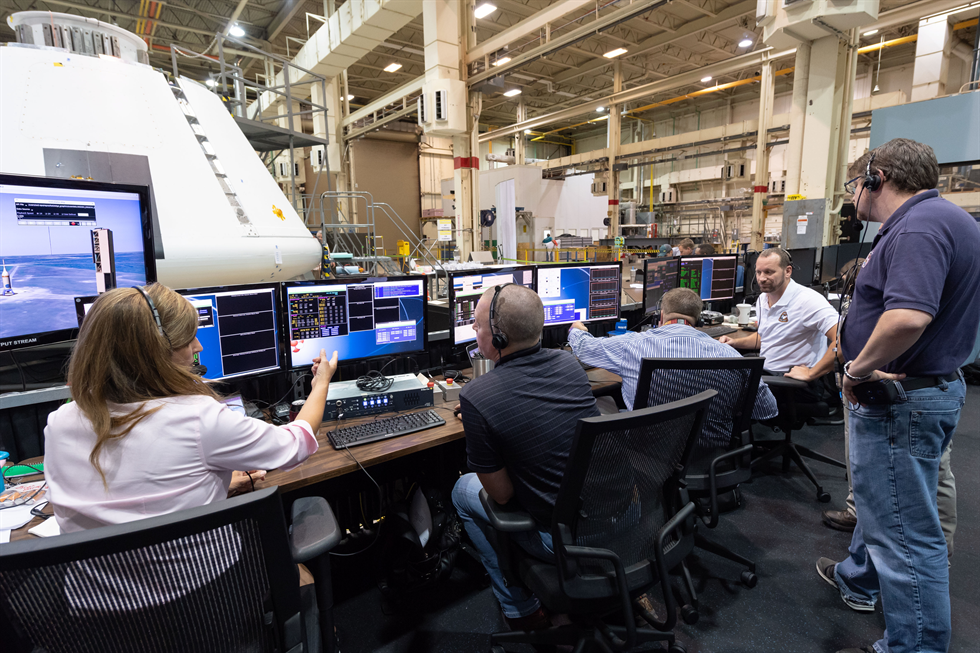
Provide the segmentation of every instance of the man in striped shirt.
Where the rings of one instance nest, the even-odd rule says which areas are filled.
[[[661,300],[661,327],[642,333],[632,333],[606,338],[594,338],[581,322],[574,323],[569,331],[568,341],[578,359],[586,364],[605,369],[622,377],[622,395],[627,408],[632,410],[642,358],[736,358],[741,355],[731,346],[720,343],[694,327],[702,309],[702,302],[697,293],[685,288],[677,288],[667,292]],[[765,383],[760,383],[752,418],[761,420],[775,417],[778,413],[775,399]],[[722,424],[730,420],[715,420],[708,418],[705,428],[704,440],[724,445],[732,437],[730,432],[711,432],[713,423]],[[730,413],[731,406],[723,405],[724,392],[711,406],[711,413],[722,412]],[[706,388],[692,388],[692,395]]]

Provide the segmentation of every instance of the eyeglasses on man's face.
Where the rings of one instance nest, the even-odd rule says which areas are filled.
[[[844,183],[844,188],[847,193],[853,195],[856,191],[856,186],[858,181],[862,179],[862,176],[858,176]]]

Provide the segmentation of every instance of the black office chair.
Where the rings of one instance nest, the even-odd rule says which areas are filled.
[[[791,462],[795,462],[816,488],[817,500],[823,503],[829,502],[831,498],[830,494],[825,492],[803,457],[846,469],[845,463],[792,442],[792,431],[801,429],[810,419],[826,417],[830,414],[830,407],[825,401],[803,402],[798,399],[798,392],[807,390],[808,386],[805,382],[783,376],[772,376],[766,375],[763,379],[775,396],[780,413],[775,419],[762,421],[762,423],[785,434],[785,438],[781,440],[754,440],[755,447],[765,453],[752,460],[752,465],[756,466],[776,457],[782,457],[782,472],[789,472]]]
[[[684,469],[715,391],[706,391],[687,399],[648,409],[579,420],[557,501],[551,530],[556,557],[555,562],[542,562],[509,543],[508,533],[537,530],[538,526],[530,516],[509,506],[499,506],[483,491],[480,496],[493,528],[488,533],[499,556],[500,567],[508,583],[519,583],[532,591],[550,612],[569,614],[572,624],[540,631],[495,633],[491,638],[494,653],[502,652],[501,643],[521,643],[576,646],[576,652],[595,646],[602,650],[630,650],[642,643],[668,641],[671,653],[683,653],[684,647],[675,641],[672,631],[678,617],[667,574],[681,563],[693,548],[694,504],[688,501],[683,485]],[[660,581],[667,611],[663,622],[638,606],[638,613],[653,628],[636,628],[632,602]],[[619,625],[608,623],[615,614]]]
[[[22,540],[0,546],[0,635],[6,652],[44,651],[48,653],[101,652],[143,652],[204,653],[249,651],[314,652],[337,650],[332,618],[332,597],[328,551],[340,540],[340,531],[327,502],[319,497],[298,499],[292,506],[292,533],[288,536],[280,498],[275,487],[159,517],[41,539]],[[297,561],[309,564],[315,584],[300,588]]]
[[[707,511],[701,501],[696,501],[698,515],[707,528],[712,529],[718,525],[719,495],[733,491],[751,478],[751,418],[765,359],[760,357],[670,359],[644,358],[641,363],[633,409],[673,401],[711,388],[719,393],[712,403],[684,478],[690,498],[707,500],[709,506]],[[740,578],[744,585],[751,588],[757,584],[756,567],[754,562],[709,539],[695,531],[695,544],[698,548],[745,566]],[[682,566],[692,605],[696,607],[697,600],[686,564]],[[686,610],[681,613],[689,624],[697,621],[697,613]]]

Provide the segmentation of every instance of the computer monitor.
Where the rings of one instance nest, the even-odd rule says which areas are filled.
[[[611,263],[579,263],[538,266],[536,272],[536,289],[544,305],[545,326],[571,323],[577,321],[584,322],[619,318],[622,269],[621,262]]]
[[[840,245],[834,245],[822,248],[821,259],[821,265],[820,284],[828,283],[839,277],[837,263]]]
[[[660,301],[664,294],[670,290],[678,287],[679,275],[679,259],[673,258],[644,259],[644,293],[643,297],[644,313],[650,313],[656,311]]]
[[[279,283],[260,284],[178,290],[198,312],[197,338],[203,347],[198,362],[208,369],[202,376],[210,380],[221,380],[281,371],[282,367],[280,319],[279,314]]]
[[[855,243],[843,243],[838,246],[837,260],[836,264],[837,272],[837,276],[841,276],[847,272],[859,258],[867,257],[873,244],[869,241],[864,243],[859,242]]]
[[[477,338],[472,326],[475,320],[474,313],[478,302],[485,291],[499,285],[507,283],[515,283],[535,290],[534,265],[501,269],[479,269],[456,271],[450,273],[449,286],[449,302],[452,319],[451,333],[455,345],[473,342]]]
[[[352,360],[425,351],[427,342],[426,329],[427,320],[426,277],[413,275],[383,278],[336,279],[314,282],[284,282],[283,287],[284,314],[288,340],[288,364],[289,368],[308,367],[323,348],[330,356],[336,349],[340,360]]]
[[[732,299],[734,297],[737,272],[737,255],[720,255],[705,257],[680,257],[678,287],[687,288],[699,293],[701,299],[707,301],[716,301]]]
[[[792,275],[792,279],[802,286],[809,287],[814,284],[815,270],[818,253],[817,248],[803,248],[799,249],[787,250],[792,257],[793,268]]]
[[[0,174],[0,266],[3,278],[0,293],[0,351],[9,350],[72,339],[76,334],[77,324],[75,298],[95,295],[117,286],[143,285],[156,279],[147,187],[81,180]]]

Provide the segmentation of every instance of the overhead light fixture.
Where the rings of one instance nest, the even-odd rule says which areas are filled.
[[[231,26],[229,30],[229,34],[234,37],[241,37],[245,36],[245,31],[236,23]]]
[[[386,72],[392,73],[397,71],[402,68],[402,64],[398,63],[391,63],[383,69]]]
[[[703,77],[700,81],[703,83],[706,83],[711,81],[712,79],[711,75]]]
[[[522,93],[522,89],[516,88],[518,89],[512,89],[508,91],[506,91],[503,95],[506,97],[513,97],[518,95]]]
[[[212,88],[214,87],[216,83],[214,79],[210,78],[209,78],[204,82],[207,87]]]
[[[506,56],[496,60],[492,65],[495,66],[499,66],[507,63],[511,61],[511,58]]]
[[[353,100],[355,97],[354,95],[350,94],[346,96],[346,100],[349,101]]]
[[[483,3],[475,8],[474,13],[475,18],[480,19],[484,18],[495,11],[496,11],[497,7],[489,3]]]
[[[619,56],[628,52],[628,50],[624,48],[620,47],[608,52],[603,55],[606,58],[614,58]]]
[[[605,107],[601,106],[600,106],[596,108],[597,113],[598,112],[602,112],[605,111]]]
[[[740,48],[744,48],[752,46],[753,42],[754,41],[750,38],[744,38],[738,43],[738,47]]]
[[[532,134],[532,130],[528,129],[526,129],[525,131],[524,129],[524,134]]]
[[[863,36],[870,36],[878,33],[880,31],[877,29],[873,29],[864,33],[863,32]]]

